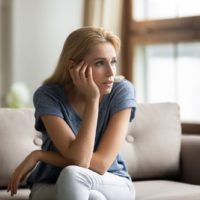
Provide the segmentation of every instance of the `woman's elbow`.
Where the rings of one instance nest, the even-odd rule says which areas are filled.
[[[103,169],[97,171],[97,173],[101,175],[104,175],[106,172],[106,170],[101,170]]]
[[[108,166],[104,164],[102,164],[99,169],[98,171],[100,175],[104,175],[107,171],[108,170]]]
[[[90,164],[90,162],[86,160],[80,160],[74,159],[70,161],[70,165],[74,165],[84,168],[89,168]]]
[[[90,165],[90,169],[101,175],[103,175],[107,172],[108,168],[108,165],[104,162],[98,162],[100,163],[96,163],[92,165]]]

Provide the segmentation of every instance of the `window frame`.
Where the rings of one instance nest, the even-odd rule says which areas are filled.
[[[134,0],[127,0],[123,2],[123,6],[122,29],[122,45],[121,60],[122,66],[121,72],[128,80],[133,81],[134,71],[134,47],[140,44],[141,45],[165,43],[191,42],[200,41],[200,16],[195,16],[174,18],[164,19],[148,20],[140,21],[135,21],[132,16],[132,12],[133,4]],[[200,134],[200,124],[188,123],[182,123],[182,132],[185,133]]]

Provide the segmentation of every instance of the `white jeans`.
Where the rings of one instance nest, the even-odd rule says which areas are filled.
[[[103,175],[98,174],[91,170],[84,168],[76,166],[68,166],[62,170],[56,184],[51,192],[55,193],[51,195],[51,199],[55,198],[57,200],[135,200],[135,191],[132,182],[125,178],[107,172]],[[41,199],[38,191],[40,189],[41,195],[45,192],[41,189],[42,184],[35,184],[32,190],[31,195],[31,200],[38,200],[40,199],[47,200],[43,197]],[[47,187],[45,183],[43,188]]]

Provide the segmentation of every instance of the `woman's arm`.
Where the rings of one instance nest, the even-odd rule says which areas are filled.
[[[7,191],[10,192],[11,192],[11,196],[15,195],[19,186],[20,182],[24,181],[23,180],[26,176],[36,165],[38,160],[37,159],[36,152],[38,151],[33,151],[25,158],[15,170],[11,177],[7,187]]]
[[[98,111],[98,107],[97,103],[96,103],[91,102],[90,104],[89,102],[85,108],[82,124],[78,133],[76,137],[69,126],[68,126],[64,120],[59,117],[49,115],[45,115],[41,117],[51,139],[56,147],[59,151],[62,156],[66,159],[66,162],[72,165],[76,165],[88,168],[93,152],[97,121]]]
[[[76,165],[88,168],[90,163],[91,158],[93,153],[94,144],[96,132],[98,114],[100,93],[98,88],[93,79],[92,74],[92,70],[90,66],[86,63],[83,62],[78,65],[70,69],[70,73],[74,83],[76,91],[78,91],[81,95],[82,99],[81,99],[84,104],[84,108],[83,113],[82,120],[79,131],[76,137],[69,126],[62,118],[50,115],[43,115],[41,118],[50,137],[56,147],[59,151],[62,156],[70,163]]]
[[[19,165],[15,170],[11,177],[7,187],[7,191],[11,193],[11,196],[15,195],[19,186],[20,182],[22,182],[28,173],[35,167],[39,160],[49,164],[59,167],[64,167],[70,164],[66,160],[61,154],[57,153],[40,150],[36,150],[32,152],[19,164]]]
[[[103,136],[97,149],[92,155],[89,168],[95,171],[100,174],[104,174],[108,169],[111,165],[119,152],[128,130],[129,120],[130,118],[131,108],[129,108],[118,112],[114,114],[110,120],[107,128]],[[49,164],[56,165],[61,166],[59,167],[64,167],[68,165],[75,164],[68,159],[64,158],[61,154],[49,152],[41,152],[40,160]],[[72,136],[75,141],[75,137],[72,133]],[[85,143],[87,150],[88,146],[87,143]],[[81,140],[85,141],[84,137],[83,139],[79,138]],[[81,156],[80,152],[76,152]],[[80,147],[75,147],[78,148]]]
[[[104,174],[108,169],[111,165],[119,152],[128,130],[129,119],[130,119],[131,108],[130,108],[123,110],[114,114],[110,120],[107,128],[104,134],[96,151],[92,155],[89,168],[95,171],[100,174]],[[57,153],[49,152],[41,152],[40,158],[39,159],[44,162],[54,165],[58,166],[63,167],[73,164],[75,164],[68,159],[64,158],[61,154]],[[87,142],[86,144],[86,149],[87,147]],[[80,155],[80,151],[78,154]],[[74,134],[73,137],[75,137]],[[84,142],[84,137],[83,140]]]
[[[104,174],[109,168],[112,164],[116,157],[119,152],[128,130],[128,126],[130,117],[131,109],[132,108],[123,110],[118,112],[114,114],[110,120],[107,128],[104,134],[96,151],[97,152],[94,152],[90,163],[90,167],[89,168],[95,171],[100,174]]]

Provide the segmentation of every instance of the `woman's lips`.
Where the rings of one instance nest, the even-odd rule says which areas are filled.
[[[105,81],[107,82],[103,82],[103,85],[107,87],[112,87],[113,83],[113,81]]]

